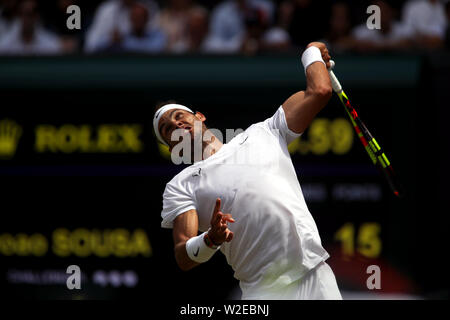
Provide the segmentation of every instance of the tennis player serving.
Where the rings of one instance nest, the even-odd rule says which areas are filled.
[[[288,144],[302,134],[316,115],[328,102],[333,93],[328,72],[330,56],[326,46],[319,42],[313,42],[308,45],[301,58],[305,70],[307,82],[306,90],[295,93],[282,104],[271,118],[253,125],[224,145],[216,136],[212,135],[201,144],[203,152],[201,158],[175,176],[166,186],[163,197],[162,227],[173,228],[176,262],[182,270],[188,270],[207,261],[220,249],[233,269],[242,289],[242,299],[342,299],[333,272],[325,261],[330,256],[323,247],[315,222],[306,205],[298,179],[288,151]],[[204,115],[179,104],[167,104],[156,111],[153,121],[155,133],[161,143],[168,145],[171,152],[179,142],[172,135],[177,128],[190,135],[193,142],[195,136],[204,136],[207,132]]]

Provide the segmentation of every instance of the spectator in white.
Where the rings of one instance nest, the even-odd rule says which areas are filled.
[[[116,33],[111,36],[104,39],[104,43],[99,43],[98,50],[113,52],[154,53],[163,51],[166,47],[166,43],[167,43],[165,34],[160,30],[155,27],[150,29],[148,28],[149,18],[150,15],[147,7],[140,3],[136,2],[131,6],[129,11],[130,15],[131,29],[129,33],[124,35]]]
[[[267,30],[264,34],[262,38],[262,47],[264,51],[288,51],[291,47],[291,39],[288,30],[291,21],[293,16],[294,7],[291,1],[283,1],[278,5],[276,15],[276,24]]]
[[[444,5],[439,0],[419,0],[411,1],[411,0],[404,5],[402,15],[403,23],[413,32],[415,40],[419,46],[427,48],[433,48],[440,47],[442,44],[445,36],[445,32],[447,24]]]
[[[188,26],[191,14],[193,10],[200,9],[201,7],[193,3],[193,0],[168,0],[168,6],[161,10],[158,23],[164,32],[168,37],[168,51],[171,52],[180,53],[188,51],[190,46],[189,43],[189,33]]]
[[[58,37],[45,30],[39,23],[39,14],[37,8],[37,4],[35,0],[25,0],[20,4],[18,12],[18,19],[7,33],[2,38],[0,41],[0,54],[15,55],[30,55],[57,54],[62,52],[62,48],[61,43]]]
[[[210,30],[205,43],[205,50],[209,52],[228,53],[235,53],[240,51],[246,36],[245,15],[245,11],[256,9],[263,11],[270,21],[272,20],[274,12],[274,6],[272,2],[267,0],[226,0],[218,5],[212,12],[210,23]]]
[[[139,3],[135,3],[131,9],[130,16],[132,27],[131,33],[124,38],[122,48],[127,51],[144,52],[162,52],[167,46],[167,36],[157,27],[148,28],[149,19],[150,15],[147,7]]]
[[[19,1],[15,0],[0,0],[0,40],[2,39],[3,35],[5,35],[12,25],[16,17],[17,2]]]
[[[106,39],[115,38],[119,38],[124,35],[129,34],[131,29],[130,13],[130,9],[134,3],[139,2],[135,0],[108,0],[99,6],[95,14],[93,21],[86,34],[84,51],[90,53],[103,49]],[[146,1],[139,1],[148,7],[150,13],[149,22],[147,26],[148,29],[155,27],[151,24],[155,21],[154,17],[157,15],[158,7],[154,1],[150,0]]]
[[[147,28],[149,17],[148,9],[143,4],[136,3],[131,7],[130,16],[132,29],[130,34],[124,37],[122,45],[123,50],[137,52],[162,52],[166,47],[167,43],[166,36],[162,31],[155,27],[149,30]]]
[[[355,41],[352,45],[353,49],[360,51],[379,51],[394,50],[407,49],[411,47],[411,32],[409,28],[394,19],[394,12],[392,7],[385,1],[375,1],[374,4],[380,7],[381,13],[380,19],[381,25],[381,29],[369,29],[365,23],[358,26],[353,29],[352,35]]]

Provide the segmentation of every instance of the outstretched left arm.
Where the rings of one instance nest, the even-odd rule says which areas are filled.
[[[328,102],[332,94],[332,90],[331,83],[327,69],[329,66],[330,57],[328,51],[324,43],[318,42],[312,42],[307,47],[307,49],[313,46],[319,49],[325,64],[319,61],[314,62],[307,67],[306,71],[307,87],[305,91],[301,91],[294,94],[285,101],[282,106],[283,107],[287,123],[289,129],[296,133],[300,133],[304,132],[316,115]]]

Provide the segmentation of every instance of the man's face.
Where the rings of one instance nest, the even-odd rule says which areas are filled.
[[[189,134],[193,142],[196,133],[202,135],[202,133],[206,127],[203,122],[206,120],[205,116],[199,112],[193,114],[187,111],[180,109],[173,109],[165,112],[161,118],[158,127],[160,134],[164,140],[169,144],[169,148],[171,149],[180,141],[171,141],[172,132],[177,129],[184,130],[183,134]],[[201,128],[200,132],[194,132],[194,128]],[[197,122],[197,126],[195,126],[195,122]]]
[[[350,24],[349,13],[347,5],[342,3],[338,3],[332,6],[332,16],[330,20],[330,24],[333,31],[338,35],[346,35],[349,30],[351,26]]]
[[[38,18],[36,2],[34,1],[28,0],[30,1],[24,1],[21,5],[20,10],[20,14],[22,22],[22,28],[26,31],[28,32],[34,29],[35,23],[36,23]]]
[[[149,15],[147,10],[144,6],[139,4],[134,4],[130,11],[130,19],[132,26],[133,31],[139,33],[145,31],[148,21]]]

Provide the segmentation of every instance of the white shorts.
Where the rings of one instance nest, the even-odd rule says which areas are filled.
[[[242,299],[244,300],[248,299],[255,300],[259,299],[266,300],[342,300],[342,298],[333,271],[327,263],[322,262],[300,279],[289,284],[282,288],[278,288],[277,292],[254,292],[251,294],[243,294]]]

